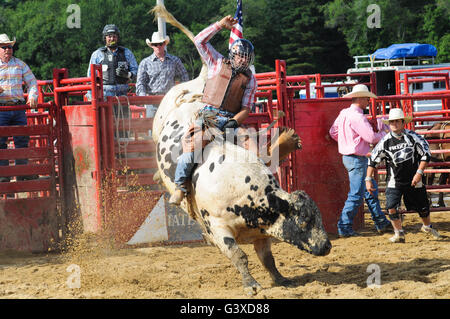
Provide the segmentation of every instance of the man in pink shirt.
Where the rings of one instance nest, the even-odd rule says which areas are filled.
[[[338,222],[338,236],[345,237],[355,236],[359,235],[353,229],[353,220],[364,198],[365,199],[378,232],[382,233],[390,228],[391,224],[382,211],[379,203],[377,191],[370,193],[365,189],[365,179],[368,162],[367,154],[371,151],[370,144],[375,144],[385,136],[388,131],[381,121],[378,121],[378,128],[376,132],[362,111],[369,105],[370,98],[376,98],[376,95],[370,92],[366,86],[362,84],[355,85],[351,93],[345,95],[343,97],[352,98],[352,104],[347,108],[342,110],[336,119],[329,131],[331,137],[338,142],[338,147],[339,153],[343,155],[343,163],[348,172],[350,187],[348,196]],[[375,188],[377,187],[374,179],[372,182]]]

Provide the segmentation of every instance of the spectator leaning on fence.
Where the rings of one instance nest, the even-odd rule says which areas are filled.
[[[13,56],[13,47],[16,41],[11,39],[5,34],[0,34],[0,107],[5,106],[21,105],[25,104],[24,92],[22,86],[24,82],[28,89],[28,98],[26,103],[32,107],[36,107],[38,98],[37,81],[28,65],[19,59]],[[0,111],[0,126],[27,125],[26,110],[4,111]],[[29,136],[14,136],[14,144],[16,148],[28,148]],[[0,149],[6,149],[8,136],[0,137]],[[18,180],[34,179],[39,177],[36,175],[18,176]],[[16,159],[16,165],[27,164],[28,159]],[[10,182],[10,177],[0,176],[0,182]],[[0,166],[9,166],[9,160],[0,160]]]
[[[403,111],[398,108],[390,109],[388,120],[383,121],[389,125],[391,132],[382,139],[376,146],[372,152],[367,171],[366,183],[366,187],[369,192],[373,192],[372,178],[375,166],[383,160],[385,160],[387,173],[386,182],[386,206],[395,232],[394,236],[390,238],[391,243],[405,242],[405,236],[402,227],[402,222],[398,210],[400,206],[402,197],[407,210],[417,211],[423,222],[421,231],[431,235],[436,238],[440,238],[439,233],[431,226],[429,203],[425,187],[422,182],[422,178],[425,168],[430,160],[431,156],[428,142],[420,135],[412,131],[405,129],[404,125],[412,120],[410,117],[405,117]]]

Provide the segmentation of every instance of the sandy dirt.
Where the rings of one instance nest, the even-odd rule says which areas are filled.
[[[228,260],[215,247],[204,244],[192,244],[180,246],[166,246],[114,249],[104,242],[94,244],[93,238],[81,238],[69,252],[59,254],[53,253],[40,255],[9,252],[0,252],[0,298],[201,298],[240,299],[251,298],[243,294],[240,276]],[[333,246],[331,253],[324,257],[315,257],[284,243],[273,243],[273,251],[280,273],[296,282],[294,287],[273,287],[267,272],[263,269],[250,245],[240,246],[249,256],[249,268],[254,277],[264,288],[255,298],[399,298],[450,298],[450,212],[436,212],[431,214],[433,223],[443,236],[442,240],[435,240],[420,232],[420,218],[414,213],[405,216],[406,244],[393,244],[388,242],[389,234],[378,235],[373,231],[370,219],[366,219],[366,226],[361,231],[361,237],[343,239],[330,235]],[[378,271],[380,282],[374,281]],[[368,279],[370,284],[380,284],[377,286],[368,286]]]

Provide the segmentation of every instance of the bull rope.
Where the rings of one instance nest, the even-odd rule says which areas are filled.
[[[125,127],[125,118],[121,104],[118,96],[115,96],[118,105],[117,110],[116,119],[115,123],[116,135],[118,142],[118,150],[120,155],[122,150],[125,152],[123,154],[125,158],[125,167],[128,167],[128,159],[127,148],[129,143],[129,139],[128,136],[130,131],[129,130],[131,126],[131,115],[130,102],[127,95],[126,97],[128,104],[128,131],[126,131],[127,138],[120,138],[119,133],[119,121],[122,121],[122,126]],[[128,185],[128,174],[125,174],[125,177],[126,185]]]
[[[193,94],[191,98],[188,100],[184,99],[184,96],[190,92],[189,90],[184,90],[176,97],[175,102],[176,107],[179,107],[181,104],[186,103],[192,103],[200,100],[203,95],[204,94]]]

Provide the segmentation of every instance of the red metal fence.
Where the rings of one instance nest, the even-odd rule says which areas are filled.
[[[52,81],[39,81],[39,105],[33,112],[28,106],[1,107],[1,112],[13,109],[27,109],[28,125],[20,127],[0,127],[0,136],[28,135],[32,138],[27,149],[14,149],[10,140],[10,149],[0,150],[0,159],[10,160],[10,167],[0,167],[0,176],[12,177],[11,183],[0,183],[1,206],[0,223],[0,249],[34,250],[43,251],[65,236],[69,223],[75,220],[82,221],[78,228],[83,232],[98,232],[108,229],[119,242],[127,241],[140,225],[163,192],[152,178],[156,171],[155,144],[147,133],[152,127],[152,119],[145,118],[144,104],[158,104],[162,96],[136,97],[133,93],[126,97],[104,99],[101,69],[99,65],[91,65],[91,77],[70,78],[67,69],[55,69]],[[327,232],[336,232],[336,223],[346,198],[348,186],[347,174],[341,162],[336,143],[329,138],[328,131],[339,112],[350,104],[350,98],[325,98],[325,88],[345,86],[349,90],[358,83],[365,83],[376,93],[376,83],[373,73],[352,75],[346,74],[288,76],[285,62],[277,59],[274,72],[256,74],[258,85],[255,107],[245,124],[260,129],[268,126],[273,120],[278,119],[277,127],[293,127],[303,141],[303,149],[290,155],[278,168],[277,177],[282,187],[289,192],[299,189],[305,190],[320,207]],[[407,114],[413,114],[414,120],[409,127],[425,135],[433,133],[450,133],[450,129],[428,130],[432,122],[450,120],[449,100],[450,96],[448,70],[440,68],[425,71],[397,72],[397,95],[379,97],[371,101],[369,117],[385,116],[391,107],[402,107]],[[446,90],[421,94],[407,92],[410,83],[445,80]],[[429,111],[414,111],[415,101],[440,101],[442,109]],[[449,173],[450,159],[439,163],[431,163],[426,173]],[[429,192],[448,192],[450,185],[427,185]],[[40,175],[38,180],[15,181],[15,176]],[[28,165],[15,166],[13,161],[18,158],[30,158]],[[443,137],[429,143],[434,144],[450,143],[450,138]],[[356,228],[363,224],[362,210],[355,222]],[[447,149],[435,149],[432,154],[448,154]],[[84,95],[91,90],[92,98],[89,102]],[[300,91],[304,92],[306,99],[298,98]]]

